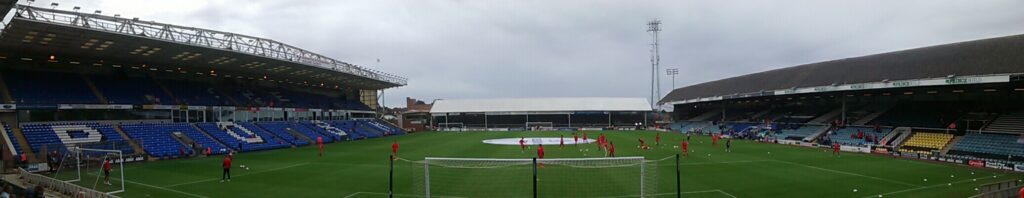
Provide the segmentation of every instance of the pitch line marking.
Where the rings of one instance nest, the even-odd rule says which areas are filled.
[[[679,163],[679,165],[701,165],[716,164],[720,164],[739,163],[750,163],[761,162],[772,161],[770,160],[737,160],[735,161],[728,161],[708,162],[704,162],[684,163]],[[671,164],[674,165],[676,164]]]
[[[354,197],[360,194],[381,195],[387,196],[389,194],[385,193],[367,192],[356,192],[343,197],[344,198],[349,198]],[[401,194],[396,193],[392,194],[397,197],[426,197],[423,195]],[[445,196],[433,196],[431,197],[450,198],[461,198],[463,197]]]
[[[737,197],[724,191],[720,190],[716,190],[716,191],[721,193],[732,198],[737,198]]]
[[[906,185],[916,187],[921,187],[921,186],[909,183],[903,182],[887,179],[870,176],[854,173],[843,171],[829,169],[813,166],[797,163],[785,161],[777,160],[771,160],[771,161],[783,163],[800,166],[824,171],[843,174],[868,178],[877,180]]]
[[[681,192],[681,194],[691,194],[714,193],[719,193],[725,195],[729,197],[736,198],[735,196],[728,193],[722,190],[718,189],[714,189],[712,190],[690,191],[685,192]],[[355,197],[361,194],[378,195],[388,195],[387,193],[367,192],[355,192],[343,197],[344,198],[350,198]],[[423,195],[401,194],[395,193],[394,196],[399,197],[426,197]],[[624,196],[600,197],[601,198],[621,198],[640,197],[635,195],[628,195]],[[648,196],[657,196],[670,195],[677,194],[674,192],[665,193],[651,194]],[[433,196],[431,197],[452,198],[459,198],[461,197],[449,196]]]
[[[946,184],[937,184],[929,186],[923,186],[915,188],[907,189],[896,191],[885,193],[880,195],[889,195],[896,194],[913,191],[931,188],[939,187],[943,186],[947,186],[950,184],[948,183]],[[967,179],[953,182],[950,183],[955,184],[957,184],[969,182],[972,182],[978,179],[992,178],[988,176],[984,176],[986,177],[980,177],[971,179]],[[877,195],[873,195],[871,196],[867,196],[864,198],[873,197],[877,197]],[[1000,174],[1002,175],[994,175],[998,177],[1005,176],[1005,174]]]
[[[194,197],[203,198],[210,198],[205,196],[204,196],[185,192],[167,188],[156,186],[151,185],[143,183],[127,180],[122,180],[122,181],[134,184],[152,188],[163,190],[171,192],[177,193]]]
[[[298,163],[300,164],[295,164],[283,167],[281,167],[255,172],[239,174],[234,177],[240,177],[248,175],[260,174],[263,173],[276,171],[295,167],[309,164],[311,163]],[[182,183],[175,184],[164,186],[165,188],[169,188],[179,186],[199,183],[215,181],[220,180],[216,178],[212,178],[210,179],[200,180]]]
[[[737,198],[736,197],[724,192],[724,191],[718,189],[715,189],[711,190],[691,191],[683,192],[679,193],[682,194],[694,194],[713,193],[719,193],[733,198]],[[665,193],[650,194],[647,196],[655,197],[667,195],[674,195],[677,193],[673,192],[669,192]],[[626,198],[639,197],[641,196],[633,195],[625,195],[621,196],[603,197],[598,197],[601,198]]]
[[[163,190],[170,192],[179,193],[179,194],[188,195],[193,197],[204,198],[210,198],[205,196],[204,196],[185,192],[167,188],[152,185],[139,182],[137,182],[125,179],[115,178],[111,178],[114,180],[119,180],[123,182],[130,183],[147,187]],[[98,176],[97,174],[89,173],[87,174],[93,176]]]

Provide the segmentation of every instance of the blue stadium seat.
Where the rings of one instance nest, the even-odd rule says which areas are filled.
[[[8,71],[4,71],[4,77],[13,99],[16,103],[23,104],[98,104],[99,101],[95,94],[85,84],[82,78],[76,74],[53,72]]]
[[[298,137],[287,131],[293,127],[287,122],[259,122],[255,124],[263,128],[277,136],[292,144],[292,145],[301,146],[309,145],[311,143],[302,137]],[[315,140],[315,137],[311,138]],[[308,136],[304,138],[309,138]]]
[[[121,127],[126,134],[140,143],[144,150],[152,156],[160,158],[171,157],[184,157],[179,153],[183,151],[187,155],[193,154],[192,150],[177,140],[172,135],[173,132],[186,132],[192,128],[188,123],[176,123],[174,124],[135,124],[121,125]]]
[[[953,147],[951,152],[964,155],[980,155],[977,157],[988,157],[998,159],[1005,159],[1009,156],[1013,156],[1015,158],[1020,158],[1024,157],[1024,143],[1020,143],[1021,135],[986,133],[968,133],[961,138]]]

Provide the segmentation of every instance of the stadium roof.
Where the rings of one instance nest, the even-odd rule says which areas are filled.
[[[613,98],[591,97],[582,97],[578,98],[519,98],[497,99],[471,99],[439,100],[435,101],[430,113],[480,113],[503,112],[567,112],[590,111],[651,111],[651,105],[645,98]]]
[[[0,0],[0,16],[6,16],[9,11],[12,10],[18,1],[16,0]]]
[[[1024,35],[1009,36],[948,44],[899,51],[802,65],[750,74],[683,87],[672,91],[658,102],[665,103],[702,98],[746,94],[758,92],[768,92],[783,89],[790,89],[820,86],[932,78],[940,78],[950,76],[959,76],[1024,73]]]
[[[52,56],[51,61],[74,62],[86,65],[105,66],[119,65],[147,67],[154,71],[162,70],[186,73],[207,74],[233,74],[233,78],[264,79],[280,83],[295,84],[324,84],[328,87],[335,86],[365,89],[382,89],[406,85],[406,78],[373,70],[344,62],[272,40],[226,32],[189,27],[102,15],[95,13],[65,11],[19,5],[14,5],[15,16],[9,21],[0,36],[0,57],[45,59]]]

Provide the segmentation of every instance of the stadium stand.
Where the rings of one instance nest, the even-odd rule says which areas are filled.
[[[12,145],[14,149],[15,153],[15,155],[19,155],[24,153],[20,144],[15,136],[14,132],[11,128],[7,123],[2,123],[4,129],[6,133],[7,137],[9,141]]]
[[[180,154],[192,155],[193,151],[174,138],[171,133],[191,130],[195,130],[186,123],[177,123],[175,124],[133,124],[121,125],[121,127],[131,138],[139,141],[144,150],[152,156],[157,158],[180,157],[184,157]]]
[[[314,129],[312,129],[301,121],[297,122],[287,122],[288,126],[292,129],[310,138],[311,141],[316,141],[317,137],[322,137],[324,143],[330,143],[335,141],[335,138],[328,135],[324,135],[323,133],[328,133],[325,131],[322,133]],[[320,127],[313,127],[318,129]]]
[[[172,94],[184,104],[188,105],[207,106],[228,106],[232,104],[215,93],[212,87],[205,83],[180,80],[161,80],[161,84],[165,85]]]
[[[932,151],[937,150],[941,150],[954,138],[953,134],[938,133],[922,132],[916,132],[907,140],[906,140],[900,148],[900,152],[908,153],[931,154]]]
[[[366,125],[381,132],[384,132],[385,135],[398,135],[405,134],[405,131],[393,125],[387,123],[378,119],[372,119],[374,120],[369,120],[365,121]]]
[[[353,140],[357,139],[361,139],[374,138],[382,136],[382,134],[375,132],[377,131],[372,131],[368,129],[364,126],[362,126],[361,121],[349,120],[345,120],[341,121],[327,121],[332,125],[336,127],[343,130],[349,134]]]
[[[264,140],[262,143],[251,143],[248,145],[253,145],[252,150],[265,150],[281,148],[289,147],[290,146],[288,142],[283,141],[269,132],[259,127],[251,122],[239,122],[237,127],[229,127],[229,129],[248,130],[254,134],[260,137]]]
[[[887,126],[904,126],[915,127],[938,128],[946,128],[949,124],[954,122],[961,115],[965,113],[958,104],[943,102],[916,102],[910,103],[900,104],[883,115],[877,118],[874,122],[880,123]]]
[[[968,133],[955,143],[949,153],[960,155],[968,155],[987,158],[1004,159],[1011,155],[1014,158],[1024,158],[1024,142],[1020,142],[1022,135],[989,133]]]
[[[288,130],[291,127],[288,122],[256,122],[254,127],[265,129],[274,135],[293,145],[298,146],[303,146],[311,144],[308,137],[299,137],[286,130]]]
[[[190,124],[183,124],[188,126],[187,127],[175,126],[178,130],[177,132],[181,132],[196,143],[198,144],[194,148],[204,152],[205,149],[209,148],[212,154],[216,155],[219,154],[225,154],[231,151],[230,148],[215,140],[211,137],[201,131],[197,128]]]
[[[239,123],[225,122],[219,122],[215,123],[201,123],[197,124],[201,129],[230,147],[242,151],[254,151],[265,150],[288,147],[287,143],[279,141],[273,137],[270,133],[263,130],[250,123],[244,122]]]
[[[21,104],[95,104],[99,102],[97,98],[84,83],[81,76],[75,74],[54,72],[50,73],[27,71],[4,71],[3,74],[11,94],[16,103]]]
[[[880,139],[886,136],[890,131],[891,133],[892,128],[882,127],[880,128],[881,130],[877,132],[873,127],[862,127],[850,126],[852,127],[847,127],[836,130],[830,138],[833,141],[845,145],[860,145],[877,144]]]
[[[1020,133],[1024,134],[1024,116],[1024,112],[1013,112],[998,116],[996,119],[994,119],[986,128],[985,126],[985,131],[1007,132],[1014,133]]]
[[[312,121],[303,121],[297,122],[302,126],[312,131],[316,132],[317,135],[321,135],[325,137],[325,141],[331,140],[334,141],[340,141],[345,139],[343,138],[350,138],[346,132],[344,135],[338,132],[344,132],[336,128],[325,122],[317,120]]]
[[[149,79],[143,78],[136,78],[124,76],[95,76],[90,79],[97,88],[107,99],[110,104],[174,104],[173,99],[165,94],[159,86]]]
[[[826,127],[827,126],[811,125],[807,125],[794,129],[784,129],[780,130],[776,136],[780,139],[786,139],[799,140],[804,138]]]

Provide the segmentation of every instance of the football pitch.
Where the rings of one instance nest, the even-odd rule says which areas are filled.
[[[427,157],[484,158],[530,158],[536,155],[535,146],[524,152],[519,147],[484,144],[485,139],[531,137],[558,137],[565,134],[567,141],[572,141],[572,132],[425,132],[400,136],[327,144],[325,154],[318,158],[315,146],[245,153],[236,155],[231,182],[220,182],[222,156],[128,164],[124,169],[126,192],[116,194],[123,197],[385,197],[388,188],[389,162],[392,141],[397,140],[400,145],[399,157],[403,159],[395,162],[394,186],[396,197],[422,197],[424,165],[415,163]],[[1021,179],[1022,174],[984,169],[976,169],[958,165],[901,159],[878,155],[845,153],[838,157],[823,149],[739,141],[732,142],[732,152],[725,152],[724,141],[713,147],[708,136],[692,136],[689,156],[681,159],[681,190],[683,197],[880,197],[966,197],[976,194],[975,188],[982,184]],[[680,150],[677,146],[686,136],[678,133],[661,133],[662,145],[653,145],[656,132],[617,131],[587,132],[591,139],[603,132],[616,146],[617,156],[642,156],[649,161],[648,168],[654,169],[656,192],[646,192],[656,197],[676,197],[675,156]],[[494,197],[491,193],[522,193],[515,196],[532,194],[531,172],[513,172],[497,168],[490,174],[442,175],[450,181],[475,181],[471,184],[443,184],[439,179],[430,185],[464,188],[481,188],[479,195],[461,195],[457,197]],[[632,177],[631,174],[619,174],[594,171],[594,176],[576,175],[572,178],[556,178],[578,184],[594,184],[601,189],[587,189],[589,185],[560,185],[540,182],[538,188],[542,197],[558,197],[559,188],[578,188],[611,197],[634,194],[640,187],[631,183],[611,188],[599,183],[618,183],[616,177]],[[560,148],[556,145],[545,145],[546,158],[587,158],[604,156],[593,143]],[[638,138],[643,138],[653,146],[648,150],[637,149]],[[542,169],[537,180],[546,181],[544,171],[554,172],[559,169]],[[86,186],[92,186],[96,178],[82,176]],[[443,191],[434,190],[431,195],[446,195]]]

